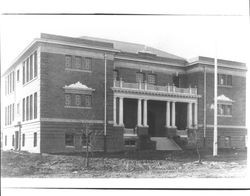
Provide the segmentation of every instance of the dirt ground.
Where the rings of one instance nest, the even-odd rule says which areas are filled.
[[[142,152],[136,152],[109,154],[95,154],[90,156],[88,169],[85,165],[85,155],[80,153],[67,155],[68,154],[33,154],[25,152],[2,152],[2,166],[1,171],[2,177],[55,177],[84,178],[127,178],[170,178],[183,177],[210,178],[233,178],[244,177],[246,173],[247,162],[246,151],[237,151],[227,151],[219,152],[219,157],[213,157],[211,152],[202,152],[202,164],[198,164],[196,152],[188,151],[184,151],[176,153],[148,151]]]

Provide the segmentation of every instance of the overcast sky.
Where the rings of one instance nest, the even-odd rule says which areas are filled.
[[[215,4],[216,8],[212,9],[213,3],[204,5],[193,0],[197,4],[183,4],[181,9],[174,4],[165,4],[170,13],[174,13],[174,7],[177,13],[189,13],[184,10],[190,10],[195,14],[218,14],[225,15],[232,14],[235,16],[95,16],[39,16],[7,15],[1,16],[1,35],[2,71],[4,71],[25,47],[35,38],[39,37],[41,32],[62,35],[77,37],[82,36],[91,36],[118,40],[139,43],[160,49],[188,59],[200,55],[212,57],[215,55],[215,48],[217,45],[217,56],[224,59],[248,62],[249,44],[249,18],[246,11],[243,6],[245,1],[239,1],[242,3],[235,3],[238,1],[225,1],[229,4]],[[136,13],[165,13],[161,6],[156,6],[149,9],[138,9]],[[122,9],[118,11],[113,8],[113,12],[136,12],[132,9]],[[97,6],[95,10],[89,9],[88,12],[105,12]],[[20,7],[15,10],[4,10],[4,12],[19,12]],[[40,11],[32,8],[32,12]],[[171,9],[166,5],[171,5]],[[108,8],[106,12],[111,12]],[[179,0],[176,2],[185,2]]]

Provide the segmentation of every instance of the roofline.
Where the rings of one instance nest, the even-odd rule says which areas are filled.
[[[223,67],[234,69],[244,70],[247,71],[246,63],[235,61],[228,60],[222,59],[218,59],[218,66]],[[186,65],[186,67],[189,67],[196,64],[211,65],[213,66],[214,64],[214,58],[202,56],[197,56],[197,57],[190,59]],[[233,63],[239,65],[239,66],[232,65],[228,65],[224,63],[225,62],[228,62]],[[213,60],[213,62],[209,62],[209,60]],[[201,58],[207,58],[205,59],[199,59]],[[225,61],[223,62],[220,61]]]
[[[15,67],[15,64],[25,53],[26,52],[34,45],[38,43],[45,43],[56,44],[70,46],[79,47],[83,48],[99,50],[104,51],[117,53],[121,51],[114,49],[110,49],[103,47],[99,47],[91,46],[83,44],[79,44],[70,42],[58,41],[48,39],[40,38],[36,38],[26,47],[25,48],[12,62],[8,69],[2,74],[2,76],[6,75],[11,69]]]

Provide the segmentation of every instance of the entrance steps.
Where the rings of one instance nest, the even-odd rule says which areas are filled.
[[[173,139],[170,139],[166,137],[151,137],[150,140],[156,142],[156,150],[173,151],[182,150],[181,148],[178,144],[177,145]]]

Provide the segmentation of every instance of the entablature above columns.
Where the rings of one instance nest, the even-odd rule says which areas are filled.
[[[198,101],[199,95],[193,96],[179,96],[175,94],[176,95],[170,94],[157,94],[141,93],[127,92],[115,91],[114,89],[114,96],[117,97],[127,98],[134,99],[152,100],[161,101],[179,102],[188,103],[197,103]]]

